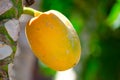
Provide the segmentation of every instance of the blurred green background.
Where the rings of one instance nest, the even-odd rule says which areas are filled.
[[[39,7],[40,11],[47,11],[52,9],[57,10],[64,14],[72,23],[78,34],[80,38],[82,50],[81,59],[78,65],[74,67],[75,73],[76,71],[77,76],[76,80],[120,80],[120,0],[42,0],[40,1],[40,5]],[[39,74],[47,78],[41,80],[54,80],[54,78],[53,78],[57,72],[50,69],[43,64],[39,62]],[[35,79],[38,80],[40,79]]]

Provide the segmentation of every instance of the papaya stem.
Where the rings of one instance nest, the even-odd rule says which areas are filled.
[[[39,11],[29,7],[24,7],[23,9],[23,13],[26,14],[30,15],[34,17],[35,17],[41,14],[42,12]]]

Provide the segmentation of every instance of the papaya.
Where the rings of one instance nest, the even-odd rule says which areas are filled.
[[[44,12],[39,15],[37,13],[37,16],[32,18],[27,24],[26,27],[25,31],[27,39],[32,50],[36,57],[46,65],[52,69],[59,71],[63,71],[69,69],[73,67],[79,62],[81,53],[81,47],[79,38],[74,28],[69,20],[61,13],[55,10],[49,10],[51,11]]]

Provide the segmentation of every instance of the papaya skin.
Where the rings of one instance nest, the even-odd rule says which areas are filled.
[[[78,36],[72,25],[66,17],[59,12],[54,10],[51,10],[40,14],[39,16],[37,13],[37,16],[31,19],[28,23],[25,30],[26,31],[26,35],[30,46],[37,58],[49,67],[55,70],[59,71],[63,71],[71,68],[75,66],[79,61],[81,53],[81,49],[79,37]]]

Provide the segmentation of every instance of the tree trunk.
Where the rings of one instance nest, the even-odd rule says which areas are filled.
[[[0,80],[30,80],[31,78],[30,71],[32,68],[34,61],[34,57],[29,50],[30,50],[27,44],[27,41],[23,41],[23,39],[25,39],[24,33],[25,32],[20,32],[20,27],[23,19],[19,19],[21,15],[23,12],[23,4],[22,0],[0,0]],[[30,5],[33,4],[34,0],[23,0],[26,5]],[[22,31],[23,31],[23,27],[21,27]],[[25,26],[25,23],[24,25],[21,26]],[[19,36],[20,34],[20,38]]]

